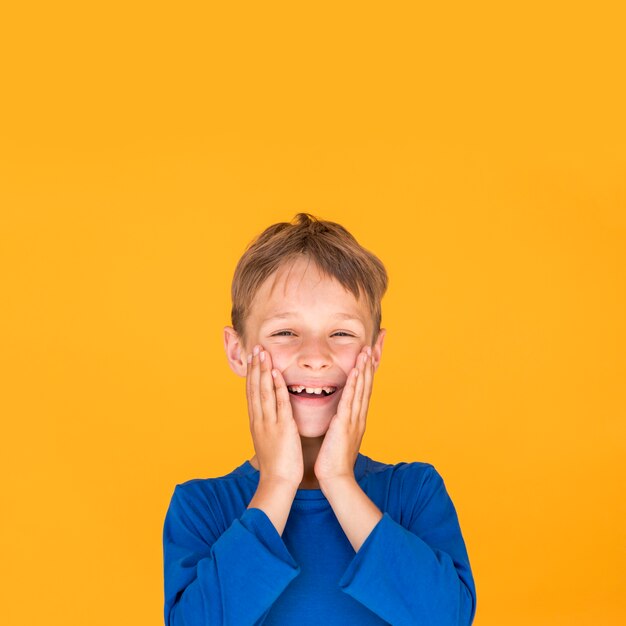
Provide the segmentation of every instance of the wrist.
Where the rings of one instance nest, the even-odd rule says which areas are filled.
[[[358,484],[354,475],[346,474],[340,474],[330,477],[322,478],[318,478],[319,485],[323,493],[327,496],[338,490],[352,487]]]
[[[259,487],[266,489],[274,489],[288,492],[297,490],[300,484],[301,480],[297,480],[278,475],[261,472],[259,478]]]
[[[291,482],[281,478],[271,477],[264,477],[259,479],[257,490],[248,505],[248,508],[257,508],[263,511],[269,518],[279,534],[283,533],[297,489]]]

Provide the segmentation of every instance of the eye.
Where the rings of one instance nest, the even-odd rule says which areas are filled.
[[[284,330],[282,331],[278,331],[278,332],[271,335],[272,336],[284,336],[293,335],[292,331]]]
[[[354,335],[347,333],[343,331],[338,331],[335,333],[333,333],[333,336],[340,336],[353,337]]]

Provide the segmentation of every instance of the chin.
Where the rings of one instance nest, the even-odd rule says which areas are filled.
[[[300,437],[311,438],[316,438],[323,437],[326,433],[328,429],[327,427],[322,429],[313,427],[305,428],[299,426],[298,429]]]
[[[326,419],[324,418],[316,418],[308,416],[305,418],[294,417],[301,437],[316,438],[324,436],[328,430],[331,418]]]

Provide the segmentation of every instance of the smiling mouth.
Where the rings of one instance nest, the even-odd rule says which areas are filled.
[[[332,395],[337,391],[337,387],[331,386],[327,386],[315,388],[308,388],[301,385],[290,385],[288,388],[289,393],[296,396],[314,398],[324,397]]]

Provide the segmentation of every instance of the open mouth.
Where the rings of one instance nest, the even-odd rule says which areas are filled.
[[[337,387],[332,386],[328,386],[313,388],[300,385],[290,385],[288,388],[289,393],[296,396],[312,398],[317,398],[330,396],[336,392]]]

